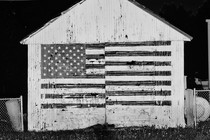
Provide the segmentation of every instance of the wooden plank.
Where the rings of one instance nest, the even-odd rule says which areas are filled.
[[[130,86],[143,86],[141,85],[150,86],[169,86],[171,85],[171,81],[106,81],[106,85],[119,86],[127,86],[125,85]]]
[[[171,101],[106,101],[106,105],[115,105],[130,106],[171,106]]]
[[[48,93],[49,94],[63,94],[78,93],[105,93],[105,89],[101,88],[102,89],[96,88],[74,88],[72,89],[41,89],[40,92],[42,94]]]
[[[89,64],[105,64],[105,59],[86,59],[86,65]]]
[[[169,51],[136,51],[132,52],[128,51],[110,51],[105,53],[106,57],[109,56],[111,57],[112,55],[112,57],[117,56],[115,57],[120,56],[155,56],[153,57],[160,56],[171,56],[171,52]]]
[[[101,54],[105,54],[105,53],[104,49],[86,49],[85,51],[87,55],[94,55]]]
[[[94,108],[92,107],[97,108],[105,108],[105,104],[41,104],[41,109],[52,109],[59,108],[57,109],[61,108],[59,109],[64,109],[68,107],[69,106],[71,106],[75,108]]]
[[[113,86],[109,85],[107,86],[106,87],[106,91],[129,91],[131,90],[136,91],[143,90],[141,91],[147,90],[145,91],[150,90],[170,90],[173,88],[170,86]]]
[[[172,79],[172,77],[170,76],[106,76],[106,81],[141,81],[139,80],[143,81],[147,81],[158,80],[158,81],[160,80],[164,80],[171,81]]]
[[[165,67],[161,66],[145,66],[129,65],[125,66],[119,65],[117,66],[106,66],[106,71],[120,71],[124,72],[122,71],[135,72],[139,72],[137,71],[144,72],[148,72],[163,71],[171,71],[172,69],[172,67],[170,66],[163,66]]]
[[[106,76],[171,76],[171,71],[107,71],[106,74]]]
[[[170,96],[118,96],[120,97],[116,96],[108,96],[107,102],[108,100],[108,102],[111,101],[118,101],[116,102],[121,101],[171,101],[172,99],[172,97]]]
[[[114,65],[118,66],[122,66],[127,65],[125,66],[129,65],[136,66],[134,65],[141,66],[171,66],[171,62],[169,61],[158,61],[154,60],[156,61],[116,61],[118,62],[110,61],[106,61],[106,66],[116,66]]]
[[[127,90],[125,91],[106,91],[106,95],[109,96],[169,96],[171,95],[171,91],[169,90],[161,90],[159,91],[155,90],[157,91],[151,90],[129,90],[131,91]]]
[[[105,52],[114,51],[128,51],[132,52],[139,51],[170,51],[173,49],[169,46],[157,46],[159,47],[155,46],[129,46],[129,43],[127,46],[123,46],[122,48],[122,46],[118,46],[112,47],[113,46],[105,47]]]
[[[53,83],[49,84],[51,83],[42,83],[41,85],[41,89],[54,89],[59,88],[66,89],[81,88],[105,88],[105,84],[67,84],[55,83],[57,84]]]
[[[104,59],[105,57],[105,55],[103,54],[92,54],[90,55],[89,53],[87,56],[86,54],[86,59]]]
[[[105,74],[105,69],[86,69],[86,73],[87,75],[92,74],[97,74],[95,75],[100,74],[102,75]]]
[[[80,79],[73,78],[75,79],[42,79],[41,78],[40,83],[53,83],[57,84],[55,83],[71,84],[80,84],[78,83],[83,84],[105,84],[105,79],[101,78],[97,79],[96,78],[92,79],[88,79],[82,78],[84,79],[80,78],[82,79],[78,78]]]
[[[45,93],[47,94],[41,94],[41,99],[66,99],[64,98],[68,99],[72,99],[75,98],[73,99],[79,98],[77,99],[82,98],[105,98],[105,94],[103,93],[82,93],[66,94],[49,94]]]
[[[124,46],[129,46],[127,45],[132,46],[164,46],[162,45],[166,46],[170,46],[171,45],[171,41],[145,41],[143,42],[133,42],[128,44],[128,43],[117,42],[113,43],[107,43],[106,47],[107,47],[111,46],[109,47],[119,46],[123,47]]]
[[[138,56],[128,57],[130,56],[124,57],[126,56],[111,57],[108,56],[104,59],[107,61],[116,61],[114,62],[120,61],[121,63],[121,61],[125,62],[130,61],[171,61],[172,59],[172,58],[168,56],[169,57],[157,56],[147,56],[141,57],[143,56]]]

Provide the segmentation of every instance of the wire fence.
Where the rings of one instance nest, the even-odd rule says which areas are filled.
[[[22,96],[19,98],[0,98],[0,132],[3,131],[22,131],[24,130],[23,123],[23,109]]]

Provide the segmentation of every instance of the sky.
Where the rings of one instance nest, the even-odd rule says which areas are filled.
[[[2,49],[0,57],[1,63],[1,70],[2,76],[0,80],[0,97],[15,97],[21,95],[25,95],[27,92],[27,45],[21,45],[19,42],[28,35],[33,32],[40,28],[47,22],[53,18],[60,15],[61,12],[69,8],[74,4],[81,0],[59,0],[55,1],[51,0],[19,0],[15,1],[0,0],[0,27],[1,49]],[[181,4],[188,10],[196,12],[198,8],[202,5],[203,1],[204,0],[144,0],[135,0],[156,13],[158,13],[163,5],[167,3],[173,2],[178,5]]]

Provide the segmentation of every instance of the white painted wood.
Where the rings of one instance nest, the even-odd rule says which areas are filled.
[[[107,56],[106,59],[106,61],[117,61],[115,62],[121,61],[125,62],[130,61],[171,61],[171,57],[169,56],[163,56],[165,57],[161,56],[154,56],[156,57],[152,56],[143,56],[145,57],[141,56],[123,56],[111,57]]]
[[[159,81],[159,80],[163,81],[168,80],[168,81],[172,80],[171,76],[106,76],[106,81],[151,81],[155,80]]]
[[[174,124],[175,122],[174,126],[185,126],[184,115],[184,42],[182,41],[174,41],[172,42],[173,52],[173,67],[174,65],[172,72],[173,78],[172,87],[173,92],[172,96],[173,100],[173,105],[172,103],[173,111],[172,109]]]
[[[55,93],[57,94],[61,94],[76,93],[105,93],[105,89],[95,88],[75,88],[73,89],[40,89],[40,93],[43,94],[47,93],[51,94]]]
[[[106,66],[106,71],[132,71],[130,72],[134,71],[134,72],[138,71],[142,72],[140,71],[171,71],[172,69],[172,67],[170,66],[133,66],[135,65],[122,66],[118,65],[120,66]]]
[[[128,71],[132,72],[133,71],[135,72],[140,71],[138,72],[147,71],[170,71],[172,70],[172,66],[137,66],[133,65],[123,66],[118,65],[120,66],[108,66],[107,64],[106,69],[106,71]]]
[[[186,36],[173,28],[164,22],[152,15],[142,8],[141,8],[126,0],[87,0],[82,3],[83,4],[78,4],[65,12],[60,16],[54,20],[46,24],[43,28],[39,30],[34,34],[22,41],[22,43],[27,44],[36,43],[40,44],[63,43],[90,43],[113,42],[137,42],[141,41],[170,40],[184,40],[188,41],[192,38]]]
[[[108,101],[159,101],[170,100],[172,99],[171,96],[109,96],[108,99]]]
[[[107,110],[107,121],[111,124],[115,124],[116,127],[120,127],[141,126],[149,126],[164,127],[171,123],[171,118],[170,120],[171,114],[171,110],[173,109],[169,106],[130,106],[112,105],[108,105],[106,106]]]
[[[86,64],[105,64],[105,60],[103,59],[86,59]]]
[[[36,131],[40,130],[41,126],[40,125],[41,116],[40,115],[40,106],[39,101],[40,93],[39,80],[41,76],[40,71],[40,54],[41,56],[40,49],[40,45],[29,45],[28,48],[28,130],[31,131]]]
[[[107,52],[112,51],[170,51],[172,50],[171,46],[130,46],[132,47],[126,46],[127,47],[123,46],[123,47],[119,45],[120,46],[115,47],[117,46],[113,47],[105,47],[105,51]]]
[[[106,52],[102,49],[97,50],[93,49],[95,50],[91,49],[86,49],[86,53],[87,55],[94,54],[104,54]]]
[[[88,98],[78,99],[74,98],[76,99],[42,99],[41,102],[43,104],[51,104],[55,103],[56,105],[56,103],[61,104],[79,104],[77,103],[82,104],[103,104],[105,103],[105,99],[103,98]]]
[[[105,74],[105,69],[86,69],[86,74]],[[105,80],[104,79],[104,81],[105,81]]]
[[[66,109],[44,109],[42,110],[43,122],[45,122],[45,126],[42,131],[51,130],[55,131],[60,130],[69,130],[86,128],[87,127],[98,124],[104,124],[105,120],[105,116],[104,111],[105,113],[105,108],[80,108],[70,107]]]
[[[129,91],[134,90],[132,91],[139,90],[137,91],[142,90],[142,91],[145,90],[160,90],[158,91],[163,90],[171,90],[171,86],[106,86],[106,91]]]
[[[78,83],[83,84],[105,84],[105,80],[104,78],[102,79],[40,79],[40,83],[50,83],[54,84],[58,83],[69,84],[80,84]]]

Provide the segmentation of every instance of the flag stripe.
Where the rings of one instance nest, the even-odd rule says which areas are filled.
[[[122,71],[129,72],[148,72],[163,71],[171,71],[172,69],[172,67],[170,66],[163,66],[165,67],[159,66],[154,67],[156,66],[143,66],[131,65],[123,66],[119,65],[117,66],[106,66],[106,70],[107,72],[112,71],[119,71],[124,72]]]
[[[119,86],[127,86],[125,85],[132,86],[143,86],[141,85],[150,86],[171,86],[171,81],[106,81],[106,85]]]
[[[110,47],[105,47],[105,51],[107,52],[116,51],[127,51],[131,52],[140,51],[158,51],[156,50],[161,51],[172,51],[173,48],[168,46],[158,46],[158,48],[157,50],[157,46],[123,46],[125,47],[119,46],[114,46],[116,47],[108,46]]]
[[[120,97],[116,96],[109,96],[107,101],[162,101],[167,100],[165,101],[171,100],[172,97],[170,96],[128,96],[130,97],[126,96],[118,96]]]
[[[105,61],[110,61],[119,62],[117,61],[121,62],[125,62],[130,61],[130,62],[135,61],[171,61],[172,59],[172,57],[155,56],[143,56],[145,57],[141,56],[135,56],[131,57],[127,56],[117,56],[113,57],[107,57],[106,56]]]
[[[143,72],[139,71],[107,71],[106,74],[106,76],[171,76],[171,71],[141,71]]]
[[[78,79],[74,78],[76,79],[41,79],[41,83],[53,83],[57,84],[55,83],[71,84],[105,84],[105,80],[104,78],[96,79],[85,79],[87,78],[82,79]]]
[[[132,91],[146,90],[146,91],[151,90],[159,90],[157,91],[164,90],[171,90],[171,86],[116,86],[106,85],[106,91],[127,91],[134,90]]]
[[[105,95],[105,89],[103,88],[74,88],[62,89],[60,88],[54,89],[50,88],[52,89],[41,89],[40,92],[42,94],[48,93],[49,94],[69,94],[74,93],[72,94],[81,93],[104,93]]]
[[[51,89],[54,88],[52,89],[60,88],[64,88],[62,89],[69,88],[105,88],[105,85],[103,84],[50,84],[46,83],[48,84],[41,84],[41,89]]]
[[[159,91],[155,90],[157,91],[151,90],[134,90],[136,91],[132,90],[128,90],[124,91],[106,91],[106,95],[109,96],[169,96],[171,95],[171,91],[169,90],[161,90]]]
[[[81,103],[75,104],[70,104],[56,103],[58,104],[54,103],[50,104],[46,103],[47,104],[41,104],[41,108],[44,109],[56,109],[54,108],[59,109],[64,109],[68,107],[68,106],[76,108],[94,108],[92,107],[101,108],[105,108],[105,104],[79,104]]]
[[[106,81],[141,81],[139,80],[144,81],[149,81],[158,80],[156,81],[162,80],[167,81],[171,81],[172,77],[170,76],[106,76]]]
[[[120,47],[135,46],[170,46],[171,45],[171,41],[146,41],[144,42],[138,42],[134,43],[136,42],[131,43],[127,44],[129,43],[109,43],[105,44],[105,47],[109,47],[110,46],[111,47],[116,46],[116,47],[120,46]]]
[[[75,94],[41,94],[41,99],[65,99],[63,98],[68,99],[72,99],[76,98],[74,99],[87,98],[105,98],[105,94],[97,93],[77,93]]]
[[[155,56],[153,57],[160,56],[171,56],[171,52],[169,51],[137,51],[133,52],[125,51],[112,51],[104,53],[106,54],[106,58],[108,56],[113,56],[111,57],[116,56]]]
[[[134,106],[132,105],[141,106],[171,106],[171,101],[108,101],[107,100],[106,105],[119,105]]]
[[[120,61],[114,62],[116,61],[112,62],[114,61],[107,61],[105,62],[107,67],[108,64],[109,66],[116,65],[127,65],[125,66],[132,65],[147,66],[171,66],[171,61],[158,61],[154,60],[156,61],[126,61],[128,62],[124,61]]]

